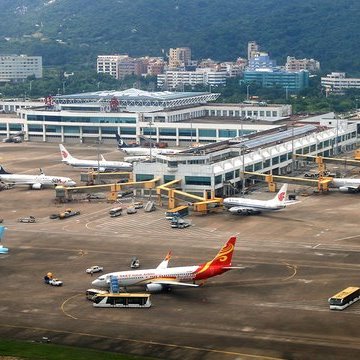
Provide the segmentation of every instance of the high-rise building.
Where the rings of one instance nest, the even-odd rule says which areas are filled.
[[[249,42],[248,43],[248,60],[250,60],[255,54],[256,53],[260,51],[260,47],[255,41],[251,41]]]
[[[35,78],[42,78],[42,56],[13,55],[0,55],[0,81],[4,82],[13,81],[21,81],[25,79],[30,76],[35,76]]]
[[[189,66],[191,62],[191,49],[187,47],[184,47],[180,48],[170,48],[169,53],[169,69],[185,68],[188,64]]]
[[[294,57],[287,56],[287,61],[285,67],[286,71],[291,72],[304,70],[308,70],[310,72],[316,72],[320,70],[320,62],[313,59],[306,59],[308,58],[301,59],[297,59]]]

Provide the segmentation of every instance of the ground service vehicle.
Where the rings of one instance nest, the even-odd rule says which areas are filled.
[[[135,202],[134,201],[133,206],[135,209],[139,209],[144,207],[143,202]]]
[[[106,294],[100,294],[96,295],[93,299],[94,302],[93,307],[117,307],[140,308],[146,308],[151,307],[150,294],[140,293],[108,293]]]
[[[171,220],[175,217],[183,217],[189,214],[189,207],[187,206],[180,206],[173,209],[166,211],[165,215],[166,219]]]
[[[23,217],[21,219],[20,217],[18,221],[24,223],[35,223],[36,221],[35,217],[31,216],[27,217]]]
[[[328,301],[330,306],[331,311],[332,310],[342,310],[360,299],[360,288],[358,287],[349,287],[331,297]]]
[[[87,289],[85,293],[86,294],[86,298],[89,300],[93,300],[94,297],[99,294],[106,294],[107,292],[107,291],[96,289]]]
[[[135,207],[131,206],[132,207],[128,207],[127,210],[127,214],[133,214],[137,213],[137,211]]]
[[[123,190],[125,191],[120,191],[117,196],[117,198],[122,198],[128,196],[133,195],[133,190]]]
[[[191,225],[190,222],[187,221],[179,217],[174,217],[171,221],[171,228],[185,228],[190,226]]]
[[[304,174],[304,177],[317,178],[320,176],[320,173],[316,171],[309,171]],[[326,169],[323,173],[323,176],[326,177],[335,177],[336,175],[327,170]]]
[[[59,219],[65,219],[70,217],[75,216],[80,214],[80,211],[73,211],[72,209],[69,209],[65,210],[65,212],[59,214]]]
[[[90,274],[92,273],[101,272],[103,271],[103,267],[99,266],[95,265],[97,266],[91,266],[90,268],[86,269],[86,273],[90,273]]]
[[[138,258],[137,257],[133,257],[131,260],[130,267],[133,268],[138,268],[140,267],[140,263]]]
[[[110,217],[116,217],[121,215],[122,213],[122,209],[123,211],[122,207],[118,207],[111,209],[109,212]]]

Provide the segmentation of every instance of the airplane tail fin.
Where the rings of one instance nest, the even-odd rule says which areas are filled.
[[[4,166],[0,165],[0,174],[12,174],[8,172],[2,167]]]
[[[67,161],[73,158],[69,152],[67,150],[62,144],[59,144],[61,154],[62,158],[63,161]]]
[[[286,200],[287,194],[288,184],[283,184],[279,191],[276,195],[271,201],[276,205],[286,205]]]
[[[116,137],[118,144],[118,148],[124,148],[128,147],[128,146],[124,140],[122,139],[118,133],[114,134],[116,135]]]
[[[170,250],[162,262],[158,265],[157,269],[164,269],[168,267],[169,260],[171,259],[171,252]]]
[[[103,155],[101,153],[101,159],[102,161],[106,161]]]
[[[234,250],[237,237],[233,236],[226,243],[220,250],[218,253],[210,263],[210,265],[215,266],[227,267],[231,266],[231,263]]]

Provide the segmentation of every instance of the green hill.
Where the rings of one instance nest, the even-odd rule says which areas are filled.
[[[0,0],[0,53],[25,53],[31,55],[43,55],[45,65],[58,65],[95,66],[96,54],[127,53],[132,56],[140,56],[144,55],[161,56],[171,47],[189,46],[192,50],[193,58],[197,59],[210,57],[217,60],[235,60],[238,56],[246,57],[247,41],[256,40],[264,51],[268,51],[280,64],[284,63],[287,55],[299,57],[312,57],[321,61],[323,71],[347,71],[354,74],[360,72],[360,41],[358,41],[358,16],[360,12],[360,0],[304,0],[297,2],[286,0],[100,0],[93,1],[83,0]]]

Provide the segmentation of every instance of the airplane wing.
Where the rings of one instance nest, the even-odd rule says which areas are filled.
[[[252,207],[250,206],[235,206],[228,209],[231,213],[244,213],[248,211],[252,211],[255,212],[259,211],[259,208]]]
[[[166,269],[168,266],[169,261],[171,258],[171,252],[170,250],[164,259],[158,266],[156,269]]]
[[[198,287],[201,285],[190,283],[181,282],[175,281],[162,279],[158,279],[160,280],[152,281],[151,284],[168,285],[175,286],[192,287]]]
[[[302,201],[294,200],[286,200],[285,203],[286,206],[288,206],[296,204],[301,202]]]

